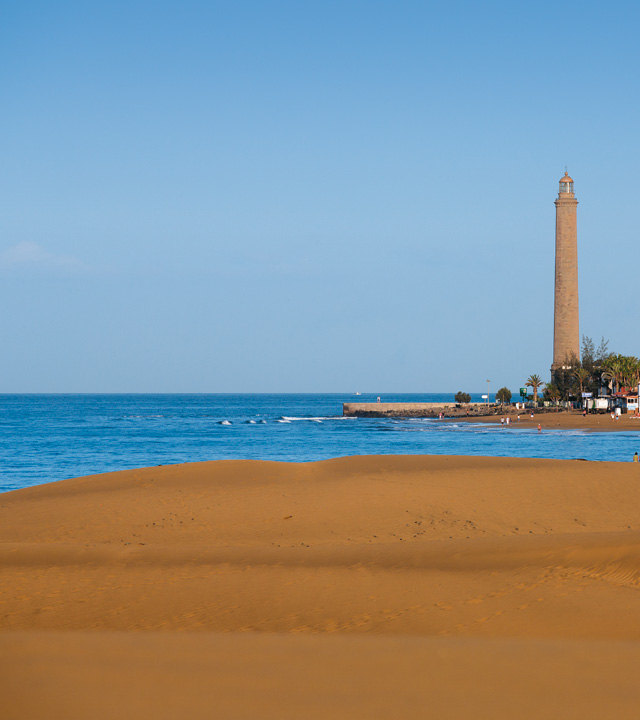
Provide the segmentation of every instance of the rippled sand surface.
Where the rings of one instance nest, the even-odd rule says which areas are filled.
[[[315,718],[480,717],[637,718],[640,708],[637,668],[640,657],[640,471],[638,464],[433,456],[370,456],[301,464],[248,461],[225,461],[150,468],[70,480],[0,495],[0,686],[6,718],[210,718]]]

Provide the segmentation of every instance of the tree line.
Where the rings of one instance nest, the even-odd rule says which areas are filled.
[[[602,338],[597,348],[591,337],[582,336],[581,358],[574,355],[567,357],[562,368],[555,370],[551,383],[545,383],[539,375],[533,373],[526,381],[524,385],[531,388],[533,401],[538,402],[541,391],[544,399],[550,401],[580,399],[583,393],[590,392],[595,397],[599,396],[603,388],[609,388],[612,393],[620,392],[623,388],[636,389],[640,381],[640,359],[634,356],[627,356],[609,351],[609,341]],[[511,402],[512,392],[504,386],[496,392],[496,401],[503,403]],[[469,403],[471,399],[469,393],[459,392],[455,395],[455,401],[460,404]]]
[[[556,370],[552,382],[545,385],[544,396],[546,400],[569,400],[582,397],[582,393],[589,392],[596,398],[603,388],[609,388],[613,394],[625,388],[636,389],[640,380],[640,361],[637,357],[623,355],[609,351],[609,342],[603,338],[597,348],[593,340],[587,336],[582,336],[581,359],[573,355],[566,358],[563,368]],[[529,380],[538,378],[538,376],[531,376]]]

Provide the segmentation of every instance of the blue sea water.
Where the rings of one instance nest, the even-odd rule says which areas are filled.
[[[436,419],[355,419],[342,417],[342,402],[375,401],[374,395],[325,394],[206,394],[110,395],[0,395],[0,492],[68,478],[130,468],[197,461],[237,458],[304,462],[341,456],[369,454],[446,454],[629,461],[636,450],[640,450],[640,436],[635,433],[589,433],[578,430],[537,431],[513,426],[507,429],[495,423],[442,422]],[[381,399],[390,402],[426,402],[453,401],[452,394],[389,395]]]

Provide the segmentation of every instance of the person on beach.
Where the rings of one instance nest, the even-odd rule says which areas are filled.
[[[541,433],[542,427],[541,429],[541,424],[538,424],[538,432]]]
[[[520,416],[518,413],[517,418],[517,422],[520,422]]]
[[[534,413],[532,409],[530,416],[532,420],[534,417]]]
[[[636,451],[634,454],[633,458],[633,462],[638,462],[639,460],[638,452]]]
[[[381,401],[381,399],[379,395],[377,398],[377,402],[380,403]]]
[[[503,426],[504,428],[505,419],[503,416],[501,419],[501,426]]]

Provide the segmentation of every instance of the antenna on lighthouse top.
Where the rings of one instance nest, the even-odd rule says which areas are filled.
[[[567,165],[565,165],[564,170],[565,170],[565,174],[569,173],[568,172],[568,168]]]

